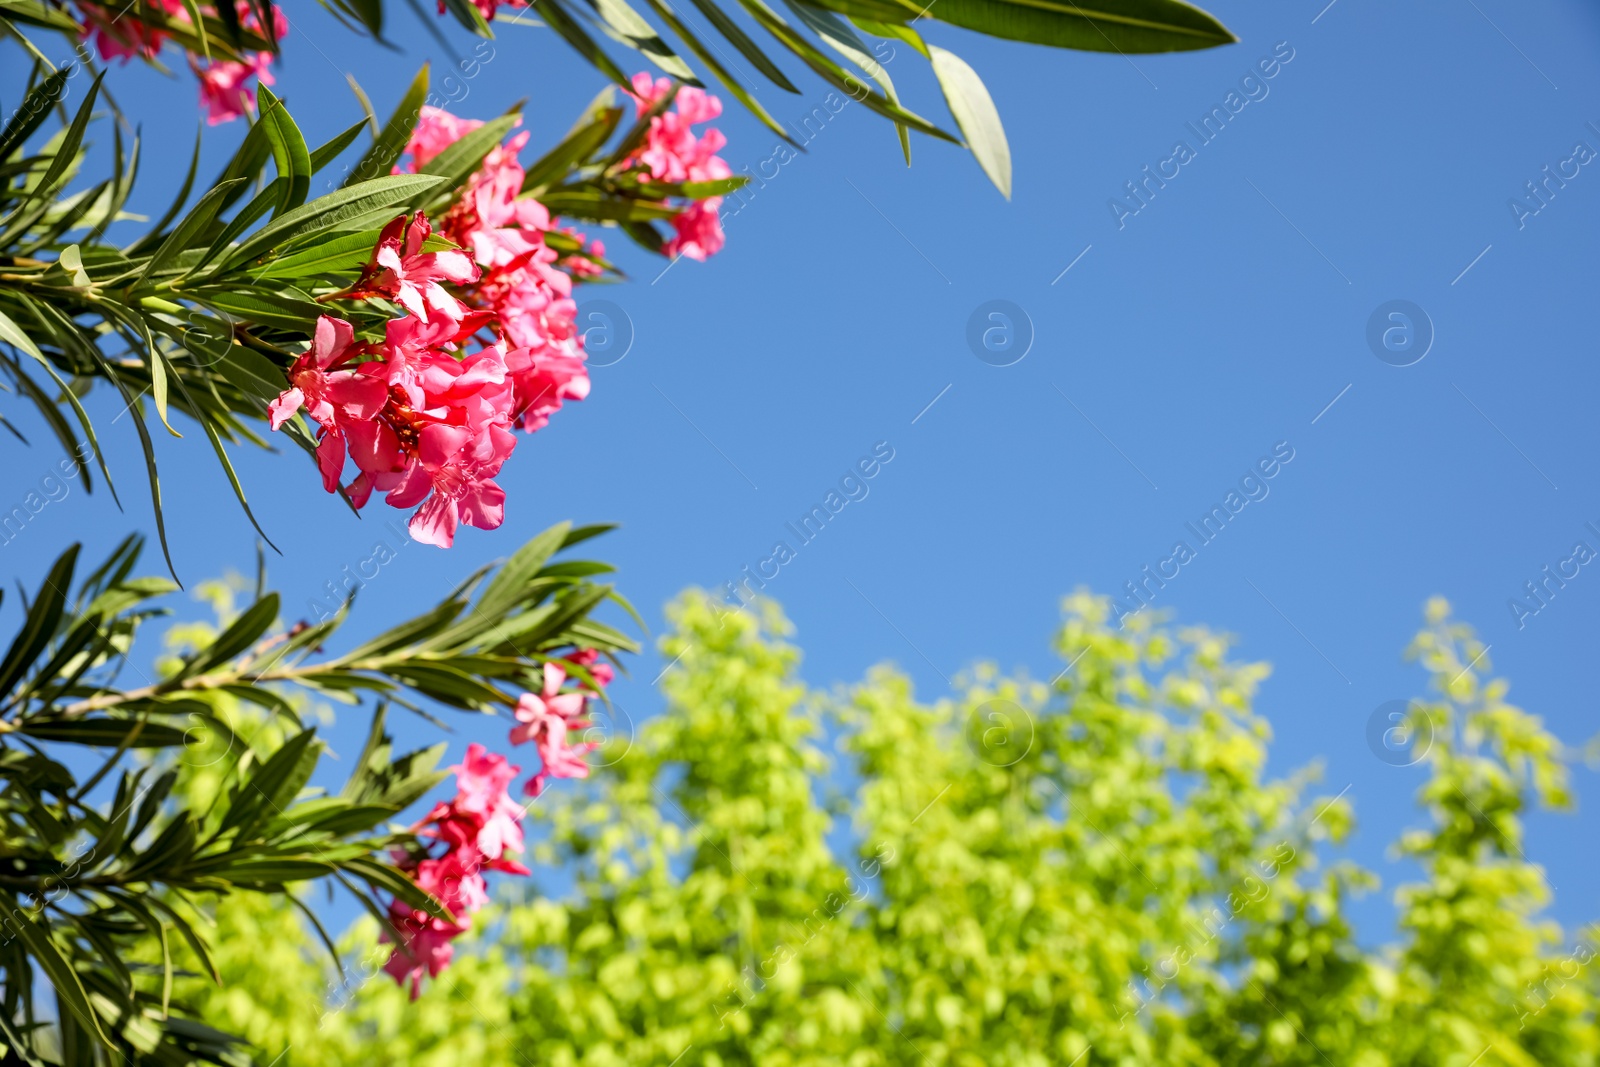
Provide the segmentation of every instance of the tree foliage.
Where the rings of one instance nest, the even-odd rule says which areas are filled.
[[[1269,726],[1251,708],[1265,666],[1231,661],[1225,639],[1201,629],[1169,630],[1145,616],[1113,629],[1105,600],[1073,596],[1055,647],[1069,669],[1050,685],[975,667],[949,699],[918,701],[906,677],[885,666],[852,688],[825,695],[802,685],[785,624],[771,605],[738,614],[693,595],[678,602],[662,654],[678,663],[664,678],[668,710],[607,750],[613,765],[579,789],[552,794],[535,810],[549,827],[539,857],[572,873],[571,890],[548,899],[506,897],[472,953],[408,1015],[386,982],[327,987],[326,968],[304,951],[269,974],[239,951],[227,959],[248,999],[209,993],[211,1009],[252,1025],[266,1061],[331,1062],[351,1048],[392,1063],[887,1065],[1102,1064],[1588,1067],[1600,1061],[1592,933],[1563,933],[1538,914],[1549,898],[1541,869],[1522,855],[1521,816],[1530,804],[1565,805],[1564,751],[1533,716],[1506,703],[1506,683],[1488,678],[1483,647],[1436,601],[1412,650],[1434,682],[1411,713],[1433,729],[1420,795],[1422,823],[1400,842],[1421,876],[1397,889],[1398,937],[1356,939],[1346,904],[1377,879],[1330,854],[1353,826],[1352,798],[1312,795],[1310,772],[1279,780],[1265,775]],[[342,943],[350,960],[370,951],[376,929],[362,923]],[[296,921],[258,913],[283,938]]]

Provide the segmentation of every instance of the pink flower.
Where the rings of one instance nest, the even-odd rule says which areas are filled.
[[[599,747],[595,742],[568,743],[569,731],[593,725],[583,716],[588,698],[582,691],[559,692],[566,679],[565,670],[551,661],[544,666],[544,682],[541,694],[523,693],[513,714],[520,724],[511,731],[510,740],[513,745],[534,741],[541,760],[541,769],[524,785],[525,794],[539,796],[548,778],[587,778],[589,769],[583,758],[587,753]]]
[[[290,388],[269,404],[270,426],[276,431],[303,406],[312,419],[327,430],[347,421],[372,419],[383,406],[387,397],[387,389],[382,381],[356,369],[336,370],[362,351],[361,346],[353,344],[353,328],[348,322],[325,315],[319,317],[310,349],[298,358],[288,372]]]
[[[214,125],[240,117],[255,106],[255,92],[244,83],[253,74],[261,84],[274,85],[275,81],[270,71],[271,52],[256,52],[242,62],[227,60],[209,61],[203,64],[191,56],[190,65],[200,79],[201,99],[207,110],[208,124]],[[259,34],[263,32],[252,5],[244,0],[236,0],[241,26]],[[281,39],[288,30],[288,23],[281,9],[275,5],[271,9],[273,39]]]
[[[417,885],[443,904],[465,927],[465,919],[488,903],[487,885],[482,874],[483,858],[470,848],[452,848],[441,857],[424,859],[417,863],[413,878]]]
[[[383,230],[358,292],[375,292],[391,297],[418,318],[429,322],[432,311],[458,324],[467,310],[440,285],[440,281],[462,284],[478,280],[479,270],[464,252],[452,250],[421,252],[422,246],[433,230],[426,215],[419,212],[414,216],[396,218]]]
[[[404,150],[412,156],[413,164],[408,170],[419,169],[445,149],[470,132],[485,124],[480,120],[459,118],[440,108],[431,106],[423,106],[420,110],[410,140]]]
[[[587,670],[597,686],[601,688],[608,686],[614,679],[615,672],[611,664],[602,660],[599,651],[593,648],[584,648],[562,657],[566,661]]]
[[[498,7],[505,6],[520,8],[527,6],[527,0],[471,0],[486,20],[493,20]],[[444,14],[446,10],[445,0],[439,0],[438,10],[440,14]]]
[[[446,548],[451,547],[459,522],[485,530],[497,528],[503,520],[504,492],[492,479],[515,446],[515,440],[509,432],[493,425],[476,437],[465,428],[442,424],[425,425],[418,433],[417,461],[388,492],[386,503],[402,509],[420,504],[408,525],[414,539]]]
[[[466,926],[453,924],[415,911],[397,901],[390,905],[390,918],[401,938],[383,968],[401,985],[410,984],[410,996],[413,1001],[419,996],[423,976],[436,977],[453,959],[452,940],[467,930]],[[393,940],[386,931],[381,938],[385,943]]]
[[[589,241],[584,234],[571,229],[562,231],[577,240],[584,254],[569,255],[558,261],[558,265],[576,278],[600,277],[604,272],[604,268],[589,257],[603,258],[605,251],[605,244],[599,240]]]
[[[255,107],[255,92],[246,82],[253,76],[266,85],[275,84],[269,69],[270,55],[258,52],[247,62],[220,60],[203,65],[191,58],[191,65],[200,81],[201,102],[206,106],[208,125],[215,125],[241,117]]]
[[[726,138],[717,129],[710,129],[697,138],[691,126],[709,121],[722,113],[719,98],[693,87],[686,86],[679,89],[672,110],[652,117],[644,146],[632,159],[646,167],[655,180],[674,183],[712,181],[729,177],[732,169],[715,153],[726,145]],[[639,114],[647,112],[671,90],[671,81],[665,78],[652,81],[648,73],[642,72],[634,76],[632,96]]]
[[[725,242],[719,212],[722,197],[710,197],[693,203],[670,220],[677,234],[663,245],[663,253],[671,258],[681,255],[701,262],[721,250]]]
[[[423,977],[435,977],[453,960],[452,940],[469,928],[471,915],[489,902],[488,890],[483,871],[492,869],[527,876],[529,869],[507,857],[507,851],[522,849],[521,806],[510,799],[507,788],[520,769],[476,743],[469,745],[462,763],[454,767],[458,792],[451,801],[438,803],[413,830],[420,840],[446,846],[443,854],[402,850],[395,852],[396,867],[443,905],[455,919],[450,922],[419,912],[397,899],[390,903],[388,916],[400,937],[384,968],[402,986],[410,983],[412,1000],[419,995]],[[383,941],[394,941],[386,931]]]
[[[133,57],[152,58],[159,52],[168,35],[161,30],[148,27],[136,18],[121,18],[121,11],[113,14],[100,4],[80,3],[79,7],[83,13],[82,36],[86,39],[93,37],[98,51],[104,60],[120,59],[125,62]],[[181,0],[147,0],[147,6],[156,8],[161,14],[187,22],[189,18]]]
[[[476,849],[485,859],[499,859],[506,850],[521,852],[523,847],[521,820],[524,808],[509,797],[508,786],[522,768],[510,764],[503,756],[490,753],[479,743],[469,744],[463,764],[451,769],[457,774],[458,793],[454,808],[459,812],[479,818],[480,824],[475,843]]]

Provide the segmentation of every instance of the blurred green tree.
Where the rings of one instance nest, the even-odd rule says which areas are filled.
[[[608,739],[604,771],[550,792],[534,811],[549,827],[536,859],[575,873],[568,892],[501,902],[457,965],[415,1006],[374,970],[377,927],[365,920],[344,937],[349,979],[333,986],[297,916],[267,900],[238,896],[219,904],[221,989],[195,981],[180,990],[206,1019],[252,1038],[264,1063],[645,1065],[1238,1065],[1297,1064],[1485,1067],[1600,1064],[1591,931],[1567,934],[1539,916],[1549,897],[1542,870],[1523,855],[1521,817],[1528,805],[1567,806],[1565,751],[1534,717],[1506,703],[1506,682],[1486,679],[1484,647],[1435,600],[1411,652],[1433,678],[1431,698],[1411,705],[1415,737],[1428,737],[1423,826],[1398,843],[1423,876],[1398,890],[1399,940],[1364,949],[1344,912],[1350,895],[1377,885],[1371,873],[1321,858],[1353,825],[1348,799],[1309,795],[1315,772],[1267,779],[1268,725],[1251,707],[1266,666],[1231,662],[1226,638],[1140,616],[1115,630],[1104,599],[1070,596],[1055,648],[1069,668],[1048,685],[975,667],[948,700],[918,702],[906,677],[884,666],[855,688],[821,695],[801,684],[786,622],[770,603],[736,613],[693,593],[671,607],[665,715]]]

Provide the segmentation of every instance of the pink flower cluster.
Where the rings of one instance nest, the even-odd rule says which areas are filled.
[[[413,830],[424,845],[421,850],[396,852],[396,867],[446,907],[456,921],[448,921],[415,909],[397,899],[389,905],[389,919],[400,936],[383,969],[403,986],[409,982],[412,1000],[419,995],[423,976],[435,977],[453,960],[453,940],[470,928],[470,916],[489,901],[484,871],[526,875],[531,871],[509,855],[523,852],[522,805],[511,799],[508,788],[521,769],[474,742],[460,765],[451,769],[457,776],[457,797],[438,803]],[[540,694],[524,693],[514,713],[519,725],[510,732],[512,745],[533,741],[543,766],[524,786],[524,794],[537,798],[549,778],[585,778],[590,770],[582,757],[597,746],[593,742],[570,743],[569,733],[592,725],[584,708],[613,677],[613,670],[594,649],[583,649],[546,665]],[[592,683],[580,682],[576,690],[560,691],[574,665],[586,672]]]
[[[413,831],[431,845],[443,844],[445,850],[436,856],[425,846],[421,852],[402,852],[395,854],[396,866],[456,917],[454,923],[415,909],[397,899],[389,905],[389,919],[400,936],[383,969],[403,986],[409,981],[412,1000],[419,995],[423,976],[435,977],[453,960],[453,939],[470,928],[470,915],[489,901],[483,872],[490,869],[525,876],[531,871],[507,855],[523,850],[522,806],[510,798],[507,787],[521,769],[476,743],[469,745],[463,763],[451,769],[457,774],[457,797],[436,805]],[[384,941],[394,940],[386,931]]]
[[[599,746],[594,742],[571,743],[570,736],[594,725],[587,715],[587,705],[614,677],[609,663],[601,662],[595,649],[586,649],[566,657],[566,661],[587,671],[594,685],[580,682],[576,690],[561,691],[568,677],[568,669],[555,661],[545,664],[542,690],[538,693],[523,693],[513,713],[519,724],[510,731],[510,743],[517,746],[532,740],[541,759],[541,769],[524,784],[526,795],[538,797],[550,778],[587,778],[589,769],[583,758]]]
[[[358,509],[379,491],[394,508],[418,507],[409,524],[417,540],[449,548],[460,523],[491,530],[503,521],[505,493],[494,480],[517,443],[511,430],[536,431],[567,401],[584,399],[591,389],[572,291],[574,278],[599,274],[604,245],[557,226],[544,205],[521,193],[526,172],[516,157],[530,136],[524,131],[492,149],[438,223],[439,243],[425,215],[397,218],[383,230],[366,269],[342,299],[386,298],[406,313],[387,323],[382,343],[357,343],[351,324],[330,315],[320,319],[311,346],[288,370],[289,387],[268,407],[274,430],[303,409],[318,428],[317,459],[327,491],[343,489]],[[689,127],[720,114],[717,98],[687,87],[676,98],[677,111],[656,116],[634,165],[657,181],[707,181],[728,176],[728,166],[713,153],[726,142],[715,129],[696,136]],[[397,172],[418,169],[482,124],[427,105],[420,113]],[[665,251],[703,259],[723,246],[715,198],[693,204],[673,220],[678,232]],[[641,109],[671,89],[671,82],[635,78]],[[545,238],[555,232],[575,240],[587,255],[560,254]],[[347,465],[356,471],[346,484]]]
[[[201,100],[207,111],[208,123],[214,125],[239,117],[255,106],[255,93],[248,81],[253,78],[269,86],[275,83],[270,70],[271,53],[255,51],[243,61],[201,59],[191,55],[188,62],[200,80]],[[101,3],[80,2],[83,37],[93,38],[102,59],[154,58],[170,35],[127,15],[127,4],[114,11]],[[182,22],[192,21],[184,0],[136,0],[145,10]],[[234,3],[241,27],[264,37],[264,30],[253,6],[245,0],[224,0]],[[279,40],[287,33],[288,23],[279,6],[271,6],[273,40]],[[199,9],[203,15],[215,15],[215,3],[204,3]]]
[[[542,428],[565,400],[581,400],[588,395],[590,383],[584,363],[582,332],[577,329],[572,275],[559,268],[558,253],[547,245],[543,236],[554,229],[549,212],[536,199],[519,196],[525,173],[516,156],[530,136],[525,130],[490,151],[440,225],[441,233],[469,252],[481,276],[463,289],[463,298],[471,307],[490,313],[510,348],[507,358],[518,425],[529,432]],[[409,150],[416,167],[482,123],[458,118],[438,108],[423,107]],[[591,247],[598,256],[604,247],[596,241]]]
[[[631,159],[646,168],[653,180],[674,183],[718,181],[732,176],[726,161],[714,154],[727,144],[724,135],[714,127],[697,136],[691,128],[721,115],[721,101],[716,97],[690,85],[678,89],[671,109],[653,117],[643,146]],[[725,242],[718,212],[723,198],[714,196],[698,200],[671,220],[676,233],[662,248],[669,257],[681,255],[701,261],[718,252]],[[654,107],[673,88],[671,79],[653,79],[643,71],[633,77],[631,96],[640,115]]]
[[[440,286],[441,281],[460,283],[477,277],[477,269],[461,251],[422,252],[431,229],[425,215],[395,219],[383,232],[362,282],[362,291],[387,296],[410,313],[389,321],[381,345],[357,344],[351,324],[328,315],[320,318],[310,347],[288,370],[289,387],[268,408],[274,430],[303,408],[319,429],[317,458],[326,490],[338,490],[348,460],[358,471],[345,490],[355,507],[364,507],[374,491],[386,493],[386,503],[399,508],[418,506],[409,523],[413,538],[449,548],[460,523],[493,530],[503,521],[504,491],[492,480],[513,449],[513,389],[505,346],[498,341],[459,358],[455,351],[486,323],[487,316],[473,314]]]
[[[525,8],[529,0],[471,0],[486,20],[493,20],[499,7]],[[442,15],[446,13],[447,9],[446,0],[438,0],[438,13]]]

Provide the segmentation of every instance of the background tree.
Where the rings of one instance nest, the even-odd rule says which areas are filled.
[[[734,613],[697,594],[679,601],[662,651],[678,665],[664,678],[669,708],[630,739],[612,739],[607,772],[536,807],[549,832],[534,855],[573,874],[570,890],[539,900],[507,891],[477,946],[402,1024],[400,991],[377,981],[322,996],[327,970],[303,948],[300,965],[268,975],[235,952],[239,989],[263,989],[234,1008],[258,1021],[273,1055],[320,1017],[316,1048],[363,1047],[397,1063],[450,1064],[501,1057],[545,1064],[1131,1064],[1592,1065],[1600,1061],[1592,933],[1563,933],[1538,915],[1549,896],[1539,869],[1522,855],[1517,817],[1528,803],[1562,806],[1566,751],[1489,679],[1482,646],[1436,601],[1412,650],[1433,678],[1433,696],[1412,704],[1413,729],[1432,731],[1422,826],[1401,842],[1423,877],[1398,889],[1399,938],[1356,938],[1344,906],[1376,878],[1325,855],[1351,828],[1349,800],[1308,794],[1312,771],[1273,781],[1264,775],[1269,727],[1250,707],[1265,666],[1230,661],[1226,640],[1197,627],[1172,632],[1145,614],[1114,630],[1105,600],[1075,595],[1055,645],[1068,669],[1052,686],[975,667],[949,700],[919,703],[904,676],[888,667],[832,696],[808,691],[796,678],[798,656],[774,607]],[[352,959],[371,949],[376,930],[363,922],[343,942]]]

